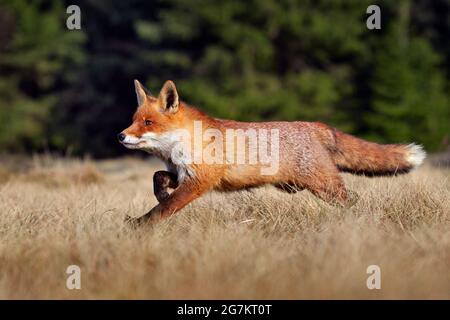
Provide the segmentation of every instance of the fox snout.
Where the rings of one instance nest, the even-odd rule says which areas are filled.
[[[122,131],[121,133],[120,133],[117,135],[119,142],[123,142],[125,140],[126,136]]]
[[[119,142],[124,145],[127,146],[131,144],[132,145],[137,144],[141,141],[138,138],[132,135],[127,134],[124,132],[122,132],[117,135],[117,137]]]
[[[139,149],[144,147],[146,142],[142,139],[133,135],[127,134],[124,132],[120,132],[117,136],[119,142],[126,147],[130,149]]]

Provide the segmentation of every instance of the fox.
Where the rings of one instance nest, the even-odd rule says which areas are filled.
[[[426,152],[420,144],[382,144],[366,141],[319,122],[290,121],[246,122],[211,117],[198,108],[180,100],[175,83],[171,80],[166,81],[157,96],[153,96],[138,80],[134,80],[135,90],[137,98],[137,107],[130,126],[118,134],[118,141],[128,149],[141,150],[160,158],[166,164],[166,170],[155,172],[153,176],[153,191],[158,204],[145,214],[139,217],[126,216],[126,221],[135,226],[155,223],[169,217],[209,191],[227,192],[253,188],[265,185],[271,185],[284,192],[294,193],[306,189],[321,200],[333,205],[346,206],[352,203],[351,191],[347,190],[340,172],[369,176],[392,176],[407,173],[420,166],[426,157]],[[268,146],[278,153],[279,162],[273,173],[263,174],[262,169],[267,163],[240,161],[191,161],[188,148],[181,148],[179,144],[189,145],[195,137],[195,123],[202,123],[201,133],[214,130],[220,134],[232,130],[241,132],[270,130],[277,133],[277,138],[269,141]],[[250,156],[254,155],[258,158],[260,150],[246,138],[243,144]],[[200,143],[200,147],[205,148],[207,144],[219,139],[217,135]],[[237,145],[227,144],[226,151],[237,151]],[[185,139],[181,139],[179,134],[180,130],[188,134]],[[222,152],[217,159],[224,159]]]

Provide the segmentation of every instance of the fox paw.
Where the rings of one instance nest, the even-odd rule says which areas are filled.
[[[355,205],[358,201],[360,197],[359,196],[356,192],[349,190],[348,191],[348,203],[346,204],[346,208],[349,208]]]
[[[127,215],[126,216],[124,220],[125,223],[132,228],[135,229],[146,226],[151,226],[155,223],[154,219],[151,219],[147,217],[143,216],[135,218],[134,218]]]
[[[160,192],[156,194],[155,195],[155,196],[157,199],[159,203],[163,202],[168,199],[170,194],[168,192],[164,191],[165,192]]]
[[[128,215],[127,214],[124,220],[124,221],[126,224],[134,229],[139,227],[143,225],[144,223],[143,219],[140,218],[142,217],[134,218]]]

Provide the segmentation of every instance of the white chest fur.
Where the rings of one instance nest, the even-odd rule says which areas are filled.
[[[152,133],[147,133],[143,135],[141,139],[145,141],[145,145],[144,150],[161,158],[165,163],[168,171],[177,174],[179,184],[187,177],[195,175],[190,166],[192,157],[187,153],[189,152],[186,148],[183,138],[182,133],[175,131],[173,132],[168,132],[160,134]]]

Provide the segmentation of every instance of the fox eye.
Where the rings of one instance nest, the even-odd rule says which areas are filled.
[[[145,127],[146,126],[148,126],[152,124],[153,122],[150,120],[144,120]]]

